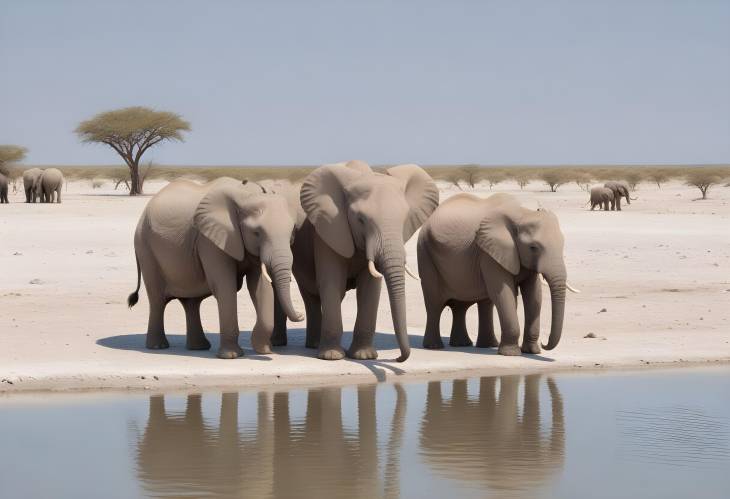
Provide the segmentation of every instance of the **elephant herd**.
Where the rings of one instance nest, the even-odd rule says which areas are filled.
[[[636,198],[631,198],[629,194],[629,186],[627,182],[623,181],[610,181],[601,186],[593,187],[590,191],[590,198],[591,212],[597,206],[605,211],[609,211],[609,204],[612,211],[621,211],[621,197],[625,198],[627,204],[631,204],[630,201]]]
[[[467,308],[476,302],[480,311],[477,347],[496,347],[503,356],[539,352],[541,280],[550,287],[553,321],[546,349],[553,349],[560,340],[565,309],[566,271],[563,255],[563,238],[556,215],[548,211],[525,209],[510,195],[498,194],[484,200],[468,194],[456,195],[439,206],[439,191],[433,179],[419,166],[406,163],[377,173],[361,160],[322,166],[308,175],[300,186],[275,192],[256,183],[223,178],[202,185],[186,180],[173,181],[149,201],[137,225],[134,242],[137,265],[137,289],[127,298],[130,307],[137,303],[142,276],[150,305],[145,347],[152,349],[168,348],[163,319],[167,302],[176,299],[182,303],[186,316],[186,348],[193,350],[210,349],[200,319],[200,301],[212,295],[217,301],[221,334],[218,357],[229,359],[244,355],[238,343],[239,332],[236,296],[245,281],[257,315],[250,342],[257,353],[271,353],[271,347],[287,345],[286,320],[302,321],[305,317],[293,304],[290,289],[292,273],[296,279],[306,311],[306,346],[317,350],[319,359],[376,359],[378,354],[373,345],[381,286],[385,280],[401,363],[411,355],[406,319],[405,274],[418,279],[406,263],[405,243],[421,227],[417,259],[428,320],[423,345],[427,348],[443,348],[439,331],[439,316],[446,306],[455,310],[450,345],[471,345],[463,319]],[[356,289],[357,311],[352,343],[346,351],[341,344],[343,332],[341,304],[347,290]],[[518,289],[523,295],[526,321],[522,346],[516,309]],[[503,328],[498,342],[491,321],[494,306]]]
[[[25,194],[26,203],[34,203],[38,202],[45,203],[61,203],[61,195],[64,178],[62,172],[55,168],[42,169],[38,168],[32,168],[23,172],[23,183]],[[4,204],[8,203],[8,178],[0,172],[0,203]]]

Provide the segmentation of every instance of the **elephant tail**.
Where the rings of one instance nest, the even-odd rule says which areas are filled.
[[[135,252],[135,257],[137,269],[137,286],[135,291],[128,296],[127,303],[129,308],[131,308],[138,302],[139,298],[139,291],[141,283],[141,274],[139,261],[138,257]]]

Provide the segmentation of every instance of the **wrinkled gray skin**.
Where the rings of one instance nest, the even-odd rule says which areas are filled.
[[[62,172],[55,168],[50,168],[42,171],[41,175],[37,177],[33,187],[35,193],[33,198],[40,198],[40,201],[44,203],[61,203],[61,195],[64,178]]]
[[[606,187],[593,187],[590,192],[590,196],[591,212],[597,206],[605,211],[609,211],[609,205],[614,205],[614,194],[612,190]]]
[[[34,188],[40,177],[42,173],[42,170],[38,168],[31,168],[23,172],[23,181],[26,200],[26,203],[37,202],[39,194]]]
[[[632,199],[629,194],[629,186],[627,182],[623,181],[608,181],[603,186],[612,190],[614,195],[614,199],[611,203],[611,210],[621,211],[621,199],[623,196],[626,200],[626,203],[629,204]],[[633,198],[634,200],[637,198]]]
[[[389,168],[385,174],[373,172],[367,164],[359,161],[351,161],[347,163],[320,167],[306,178],[301,189],[300,202],[308,218],[296,233],[293,248],[295,257],[293,271],[306,306],[307,320],[306,347],[319,349],[318,358],[337,361],[346,355],[341,345],[342,331],[341,302],[347,290],[357,289],[357,315],[352,343],[346,353],[348,357],[359,359],[374,359],[378,357],[373,343],[382,279],[373,276],[368,268],[370,260],[383,276],[388,292],[395,334],[401,353],[398,361],[405,361],[410,353],[406,325],[405,280],[405,243],[438,206],[438,189],[429,175],[417,165],[402,165]],[[279,320],[275,344],[286,344],[285,326]]]
[[[172,182],[151,199],[141,217],[135,233],[134,243],[138,266],[138,290],[130,295],[128,302],[132,307],[138,299],[139,271],[143,275],[150,306],[146,345],[150,349],[168,348],[169,344],[165,334],[163,317],[166,304],[171,300],[179,299],[185,309],[187,325],[187,348],[194,350],[209,349],[210,345],[203,332],[199,314],[200,301],[212,295],[217,299],[221,334],[218,357],[230,359],[243,355],[243,350],[239,347],[236,293],[242,286],[244,276],[257,314],[257,320],[252,333],[251,343],[257,353],[270,353],[270,338],[273,328],[274,290],[284,311],[291,320],[300,321],[304,318],[292,305],[290,290],[292,258],[291,241],[295,218],[294,208],[280,195],[262,192],[260,187],[228,178],[221,178],[203,185],[183,180]],[[273,287],[263,276],[261,268],[263,262],[273,281]]]
[[[454,313],[450,342],[450,346],[471,346],[472,342],[467,333],[465,319],[466,309],[475,302],[479,308],[479,328],[476,347],[498,347],[501,355],[539,354],[540,314],[542,300],[539,273],[543,275],[550,287],[552,306],[552,320],[549,341],[543,347],[549,350],[556,347],[562,334],[567,274],[563,256],[564,239],[556,216],[550,211],[525,209],[512,195],[496,194],[486,199],[469,194],[459,194],[444,202],[423,226],[418,239],[418,264],[427,315],[424,348],[443,348],[439,323],[443,307],[450,306]],[[520,330],[517,312],[517,289],[522,293],[525,318],[523,346],[518,345]],[[501,341],[497,342],[493,327],[493,304],[497,310],[502,330]]]
[[[9,203],[8,196],[8,183],[9,183],[8,179],[4,174],[0,173],[0,204],[5,204]]]
[[[441,381],[428,382],[426,405],[420,430],[420,446],[422,459],[438,476],[459,481],[473,482],[501,492],[495,497],[512,497],[511,492],[520,491],[519,497],[536,497],[531,489],[549,481],[560,474],[565,460],[565,428],[564,405],[557,383],[549,376],[544,384],[540,373],[523,376],[511,375],[498,377],[484,377],[479,380],[478,393],[473,393],[468,380],[456,380],[452,382],[450,397],[444,396]]]

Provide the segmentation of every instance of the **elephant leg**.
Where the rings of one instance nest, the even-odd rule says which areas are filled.
[[[378,355],[373,345],[382,280],[374,278],[367,270],[364,270],[358,275],[356,283],[357,305],[357,313],[356,320],[353,332],[353,340],[351,345],[347,352],[348,357],[361,360],[368,359],[376,359]]]
[[[421,285],[426,311],[426,325],[423,342],[423,347],[429,349],[442,349],[444,346],[440,333],[440,319],[442,311],[445,306],[445,302],[439,292],[440,286],[440,278],[436,269],[427,250],[419,245],[417,249],[418,255],[418,267],[421,280]]]
[[[304,303],[306,316],[306,329],[305,348],[319,348],[320,339],[322,327],[322,310],[320,297],[302,290],[301,293]]]
[[[246,279],[247,287],[256,311],[256,322],[253,328],[251,338],[251,343],[256,353],[263,354],[271,354],[271,345],[270,341],[274,326],[274,293],[272,285],[262,277],[260,266],[253,266],[246,274]]]
[[[603,210],[605,211],[609,211],[609,201],[604,201],[603,204]]]
[[[452,311],[452,328],[451,328],[449,345],[455,347],[472,346],[474,342],[469,338],[466,323],[466,314],[468,309],[471,304],[463,302],[451,302],[450,307]]]
[[[286,346],[288,341],[287,334],[287,318],[275,293],[274,296],[274,326],[271,341],[271,346]]]
[[[484,348],[497,347],[499,343],[495,335],[493,319],[493,303],[488,299],[477,302],[478,310],[479,324],[478,335],[476,345],[479,348]]]
[[[164,313],[167,302],[161,295],[151,295],[148,287],[147,291],[149,304],[149,310],[148,325],[146,337],[146,348],[151,349],[164,349],[169,348],[169,343],[166,337],[164,325]]]
[[[616,209],[617,211],[621,211],[621,196],[619,196],[616,200]]]
[[[540,327],[540,315],[542,300],[542,290],[540,281],[537,273],[533,273],[519,284],[522,295],[525,323],[523,341],[521,349],[523,353],[539,354],[541,350],[539,343]]]
[[[56,203],[60,204],[61,202],[61,193],[62,191],[60,187],[56,190]]]
[[[501,326],[501,339],[498,350],[499,354],[511,356],[521,355],[521,351],[518,345],[520,329],[517,313],[517,293],[513,275],[488,256],[484,256],[480,263],[483,277],[489,298],[495,305]]]
[[[223,253],[206,238],[199,238],[198,247],[198,252],[208,287],[217,301],[220,330],[220,343],[217,357],[225,359],[231,359],[243,356],[244,352],[238,344],[239,328],[237,318],[237,306],[238,274],[235,261]]]
[[[341,345],[341,339],[343,331],[341,308],[341,302],[345,295],[347,276],[347,260],[338,254],[315,234],[314,247],[316,276],[322,307],[322,324],[319,348],[318,358],[326,360],[339,360],[345,356],[345,352]]]
[[[184,309],[186,317],[186,348],[190,350],[209,350],[211,346],[210,342],[206,338],[203,329],[200,317],[200,305],[203,298],[181,298],[180,301]]]

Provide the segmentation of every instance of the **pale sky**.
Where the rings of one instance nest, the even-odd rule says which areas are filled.
[[[119,164],[116,154],[106,147],[80,144],[73,131],[78,122],[100,111],[139,104],[180,113],[193,127],[185,143],[166,143],[144,158],[165,164],[314,164],[357,158],[373,163],[585,164],[590,163],[730,163],[730,0],[434,1],[82,1],[0,0],[0,144],[22,144],[30,149],[26,164]]]

